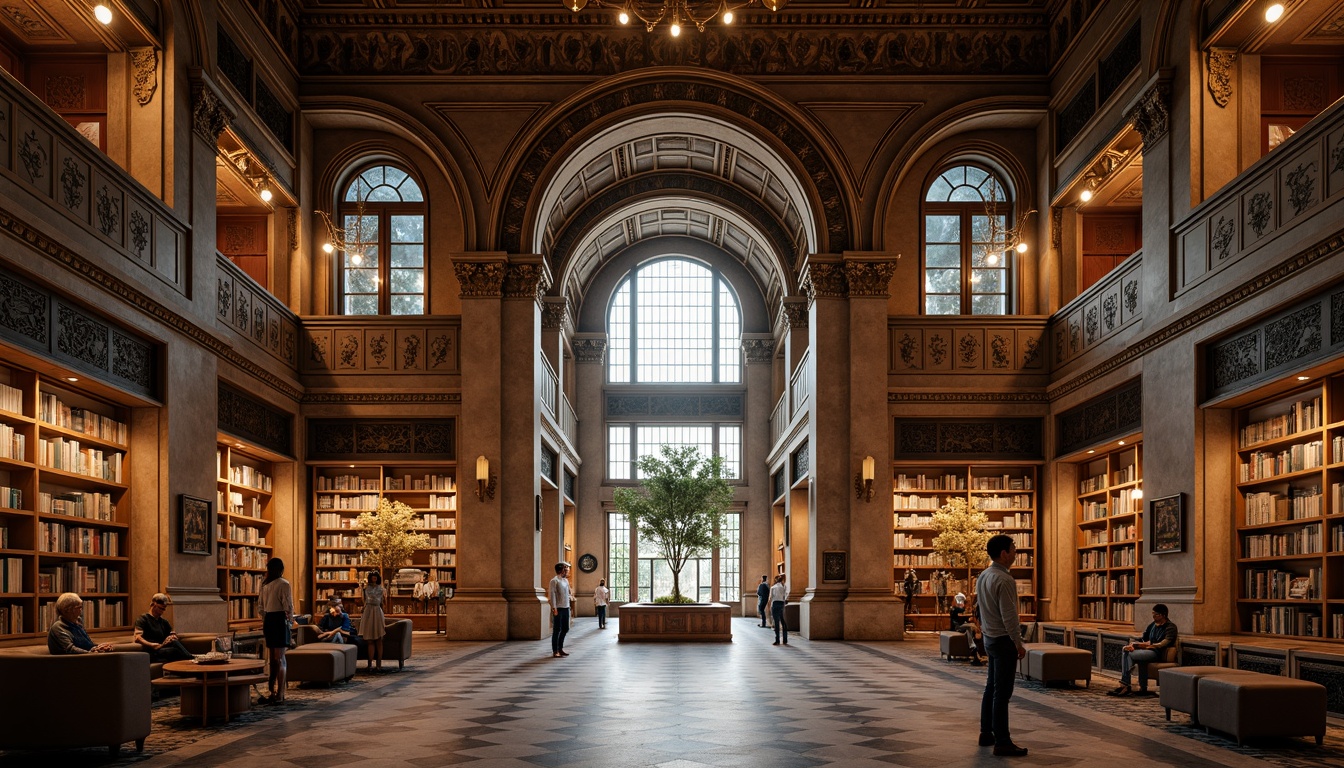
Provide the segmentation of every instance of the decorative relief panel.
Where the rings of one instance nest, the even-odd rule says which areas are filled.
[[[576,476],[568,471],[564,471],[564,475],[563,492],[565,497],[572,501],[576,500]]]
[[[216,253],[217,290],[215,303],[217,318],[221,323],[229,326],[272,357],[291,366],[296,364],[296,352],[294,343],[298,333],[298,318],[266,290],[259,286],[236,265],[221,254]]]
[[[890,374],[955,371],[961,373],[1014,373],[1026,371],[1043,371],[1042,345],[1047,326],[1045,321],[1020,319],[1015,321],[962,317],[945,319],[928,316],[914,318],[893,318],[888,324]]]
[[[1305,368],[1320,360],[1344,353],[1344,288],[1337,287],[1332,291],[1309,297],[1251,327],[1238,330],[1214,340],[1205,349],[1209,398],[1219,397],[1249,388],[1264,380],[1289,371]]]
[[[312,458],[333,459],[386,459],[391,460],[432,459],[455,460],[455,419],[379,420],[346,420],[312,419],[309,423],[309,447]]]
[[[795,450],[791,456],[790,464],[792,483],[796,483],[809,475],[810,453],[810,443],[804,442],[799,448]]]
[[[292,439],[294,416],[222,382],[218,382],[218,428],[222,431],[244,439],[268,449],[287,456],[292,455]]]
[[[430,324],[379,318],[352,319],[348,320],[311,320],[304,323],[303,331],[306,335],[305,352],[299,366],[304,373],[378,373],[429,372],[454,374],[460,372],[458,348],[460,326],[456,321]]]
[[[653,416],[682,417],[707,417],[742,418],[744,411],[743,396],[739,394],[725,395],[629,395],[608,393],[606,397],[606,413],[608,419],[636,418]]]
[[[539,456],[539,462],[538,467],[540,476],[554,482],[557,463],[557,457],[555,452],[545,445],[542,445]]]
[[[1055,357],[1054,364],[1057,368],[1072,361],[1140,319],[1142,315],[1140,278],[1142,274],[1142,253],[1135,253],[1099,281],[1052,316],[1050,324]]]
[[[1056,416],[1056,456],[1064,456],[1110,439],[1142,430],[1142,382],[1136,381],[1096,397]]]
[[[1042,424],[1041,419],[968,419],[958,420],[936,419],[897,419],[895,423],[895,457],[899,460],[933,459],[952,460],[973,459],[983,457],[1012,458],[1034,461],[1043,457]]]

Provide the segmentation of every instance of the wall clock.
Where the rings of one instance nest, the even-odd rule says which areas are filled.
[[[598,562],[595,556],[591,554],[583,554],[578,560],[578,568],[585,573],[592,573],[598,568]]]

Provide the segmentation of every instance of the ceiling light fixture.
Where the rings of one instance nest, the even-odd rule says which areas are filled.
[[[99,3],[94,6],[93,10],[95,18],[103,25],[110,25],[113,19],[113,13],[109,6],[103,3]]]
[[[651,32],[665,20],[669,22],[669,35],[678,38],[684,25],[693,25],[698,31],[704,31],[706,25],[717,16],[724,25],[734,24],[736,11],[759,3],[772,12],[783,10],[790,0],[747,0],[735,3],[725,0],[591,0],[593,7],[612,7],[619,8],[617,19],[621,25],[628,25],[633,17],[645,24],[646,31]],[[565,7],[576,13],[586,8],[590,0],[562,0]]]
[[[1298,381],[1306,381],[1310,379],[1310,376],[1303,375],[1299,375],[1297,378]]]
[[[367,217],[365,211],[365,201],[361,193],[355,200],[355,211],[344,214],[345,227],[337,227],[331,215],[324,211],[316,211],[327,231],[327,239],[321,247],[325,254],[333,254],[339,250],[348,257],[350,264],[357,267],[362,265],[364,261],[365,249],[371,246],[376,247],[376,242],[369,240],[377,238],[377,228],[376,217]]]
[[[1277,2],[1269,5],[1265,11],[1265,18],[1268,23],[1274,23],[1280,20],[1284,14],[1285,8],[1283,4]]]
[[[272,200],[273,194],[268,185],[263,184],[259,191],[259,195],[262,201],[268,203]]]
[[[1084,203],[1089,202],[1093,197],[1093,192],[1089,189],[1085,189],[1080,192],[1079,199]]]

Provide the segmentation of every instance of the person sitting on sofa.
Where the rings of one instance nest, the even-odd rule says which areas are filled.
[[[181,642],[171,625],[163,616],[170,601],[167,595],[159,592],[152,596],[149,611],[135,620],[133,640],[151,653],[154,662],[168,662],[192,659],[192,654]]]
[[[1132,694],[1131,683],[1132,670],[1136,664],[1139,668],[1139,690],[1136,695],[1145,696],[1155,695],[1147,690],[1148,677],[1147,673],[1148,663],[1166,661],[1168,653],[1174,650],[1178,635],[1177,626],[1168,619],[1168,609],[1166,604],[1154,604],[1152,611],[1153,621],[1148,625],[1140,639],[1123,647],[1122,674],[1119,686],[1106,694],[1113,696],[1128,696]]]
[[[340,597],[333,597],[329,600],[327,609],[318,623],[318,630],[317,639],[322,642],[339,643],[344,643],[350,640],[354,635],[350,617],[345,613]]]
[[[48,634],[48,650],[53,655],[62,655],[111,652],[114,646],[110,643],[95,644],[84,629],[82,621],[83,600],[77,593],[68,592],[60,595],[55,604],[58,619],[50,626]]]

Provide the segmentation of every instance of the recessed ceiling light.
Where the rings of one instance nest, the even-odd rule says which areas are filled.
[[[1301,375],[1297,377],[1298,382],[1299,381],[1306,381],[1310,379],[1310,376],[1302,375]]]
[[[65,380],[69,382],[77,382],[79,381],[78,377],[72,376],[67,376],[69,377],[65,377]]]
[[[1080,200],[1085,203],[1091,200],[1093,195],[1092,191],[1088,189],[1084,189],[1080,194]]]
[[[113,14],[111,9],[104,3],[99,3],[94,6],[93,10],[96,19],[103,25],[109,25],[113,19]]]
[[[1095,452],[1094,448],[1093,450],[1088,450],[1087,454],[1094,454]]]
[[[1124,440],[1120,440],[1119,442],[1118,440],[1118,444],[1122,446],[1126,444]]]
[[[1265,11],[1265,18],[1268,23],[1275,23],[1283,16],[1285,9],[1284,4],[1275,2],[1268,6]]]

